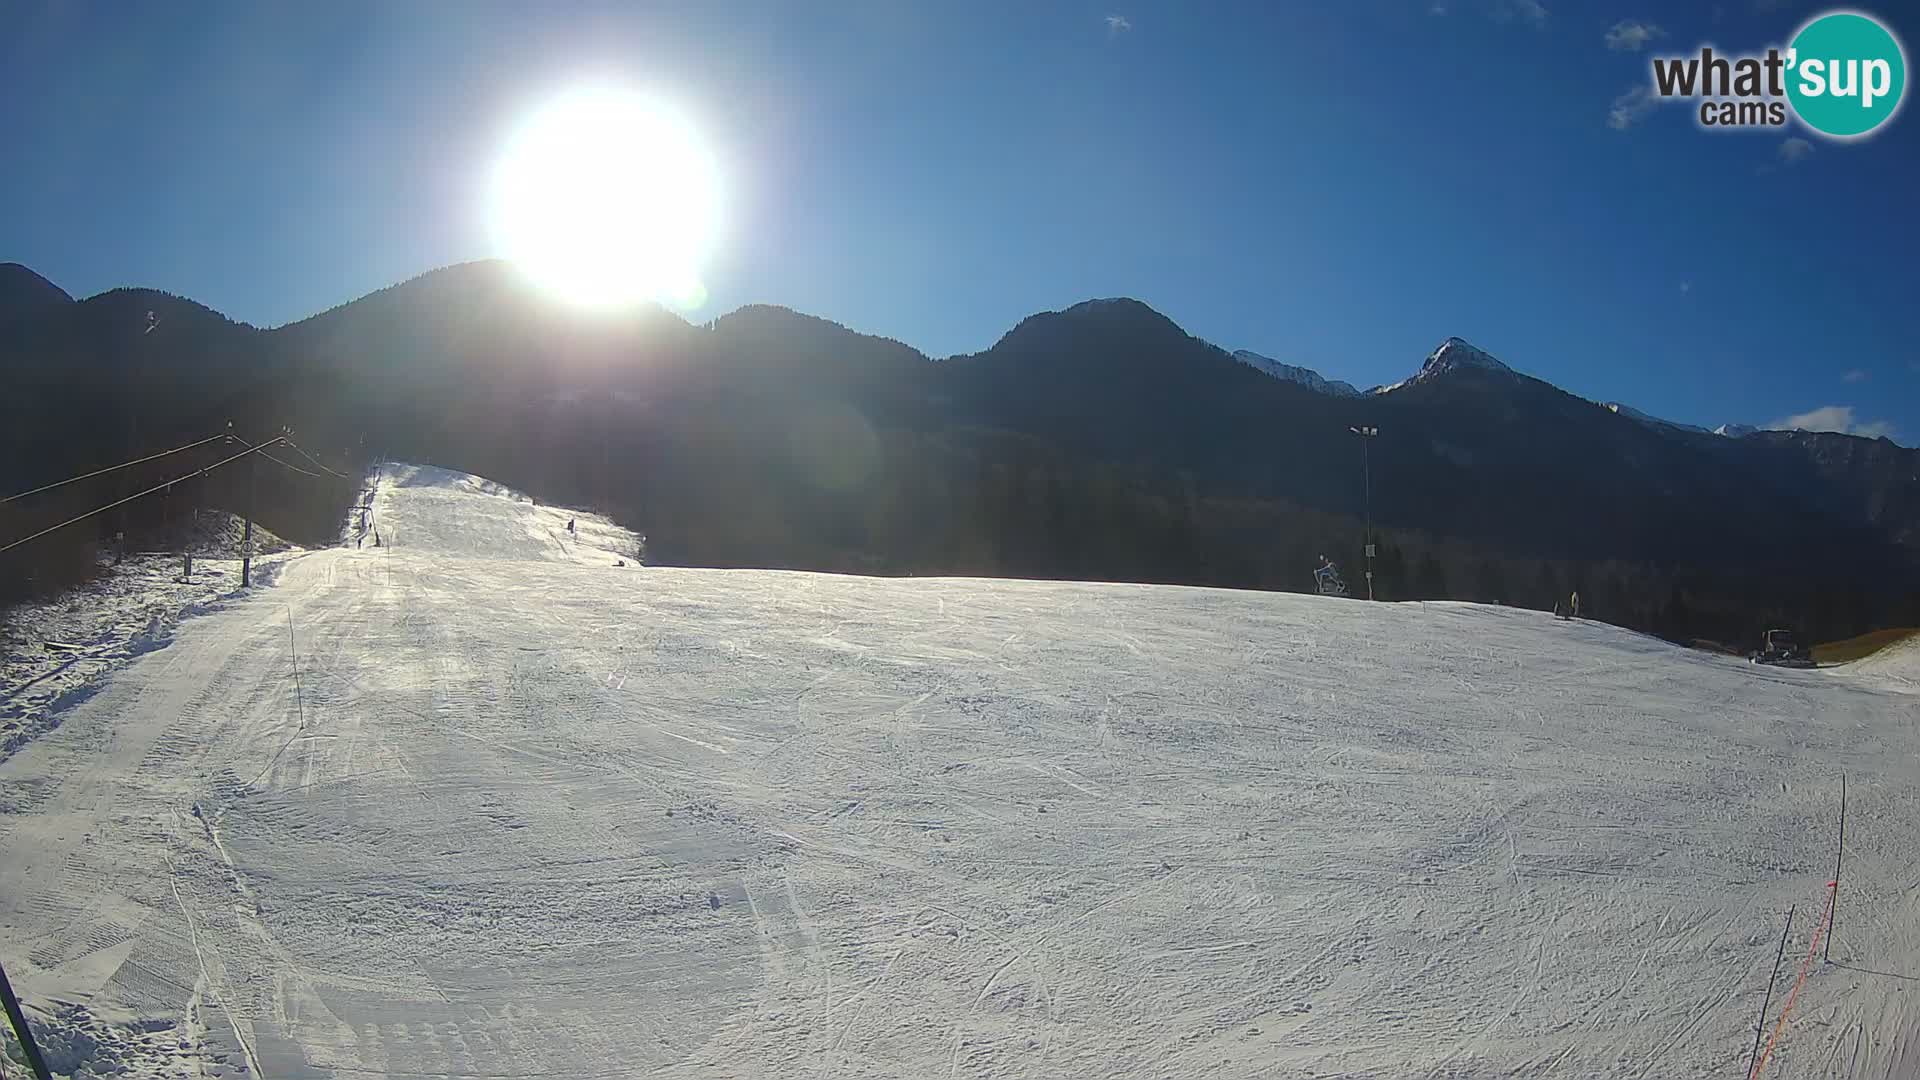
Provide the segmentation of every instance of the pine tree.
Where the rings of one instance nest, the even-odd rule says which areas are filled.
[[[1412,594],[1407,578],[1407,564],[1403,553],[1399,546],[1377,540],[1375,567],[1376,576],[1375,585],[1377,599],[1388,600],[1406,597]]]
[[[1498,566],[1491,560],[1482,560],[1477,570],[1477,600],[1483,603],[1506,604],[1508,600],[1505,584],[1505,579]]]
[[[1692,618],[1680,584],[1676,582],[1670,586],[1668,599],[1661,609],[1656,622],[1656,632],[1672,641],[1683,643],[1691,640],[1693,635]]]

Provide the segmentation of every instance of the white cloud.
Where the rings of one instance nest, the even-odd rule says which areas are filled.
[[[1448,13],[1448,9],[1443,0],[1436,0],[1429,8],[1429,14],[1435,16],[1444,16]]]
[[[1797,430],[1844,433],[1869,438],[1892,437],[1897,429],[1890,421],[1856,421],[1852,406],[1829,405],[1778,420],[1767,426],[1775,430]]]
[[[1638,51],[1651,40],[1666,36],[1666,32],[1657,25],[1630,20],[1622,20],[1605,33],[1605,42],[1609,49],[1623,51]]]
[[[1640,84],[1631,88],[1614,99],[1608,115],[1608,126],[1616,130],[1626,130],[1641,119],[1654,108],[1658,101],[1648,84]]]
[[[1845,372],[1842,376],[1842,381],[1848,383],[1857,383],[1865,381],[1869,378],[1869,373],[1863,369],[1852,369]]]
[[[1537,0],[1492,0],[1489,10],[1493,18],[1502,22],[1516,20],[1524,22],[1537,28],[1544,28],[1549,14],[1546,8]]]
[[[1813,146],[1808,140],[1797,136],[1788,138],[1782,142],[1778,148],[1777,153],[1780,160],[1787,165],[1797,164],[1812,154]]]
[[[1785,417],[1768,426],[1774,430],[1847,431],[1853,424],[1853,407],[1836,405],[1818,408],[1805,413]]]
[[[1119,14],[1108,14],[1104,19],[1110,34],[1116,34],[1132,30],[1132,23],[1127,16]]]

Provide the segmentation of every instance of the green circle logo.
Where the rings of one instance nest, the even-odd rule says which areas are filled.
[[[1789,47],[1787,95],[1796,114],[1806,125],[1825,135],[1846,140],[1871,133],[1894,115],[1902,101],[1905,83],[1905,59],[1900,43],[1887,28],[1871,17],[1853,12],[1835,12],[1816,18],[1800,30]]]

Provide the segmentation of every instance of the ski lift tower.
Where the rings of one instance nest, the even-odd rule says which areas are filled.
[[[1379,433],[1377,426],[1350,426],[1349,431],[1361,437],[1363,451],[1363,485],[1365,512],[1365,542],[1364,551],[1366,562],[1365,574],[1367,582],[1368,600],[1374,600],[1374,577],[1373,562],[1376,552],[1371,519],[1370,474],[1370,443]]]

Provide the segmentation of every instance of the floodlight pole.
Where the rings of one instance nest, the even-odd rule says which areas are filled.
[[[1349,431],[1361,437],[1363,452],[1363,483],[1365,514],[1365,545],[1366,575],[1369,601],[1375,599],[1373,566],[1376,550],[1371,519],[1370,475],[1370,441],[1380,433],[1376,426],[1350,426]]]

